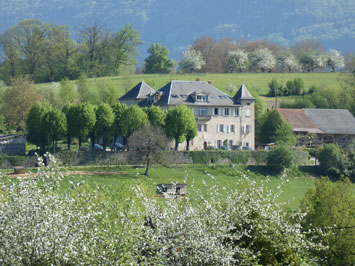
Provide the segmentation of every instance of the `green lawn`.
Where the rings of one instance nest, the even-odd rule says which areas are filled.
[[[145,168],[134,166],[98,167],[80,167],[67,169],[71,171],[81,171],[80,175],[70,175],[66,176],[63,182],[63,188],[69,185],[69,181],[76,182],[84,181],[91,186],[101,186],[106,193],[113,197],[121,197],[118,192],[127,191],[131,187],[137,185],[147,192],[151,196],[155,196],[156,188],[156,184],[163,183],[188,183],[188,194],[193,197],[196,190],[200,190],[201,194],[206,194],[206,191],[214,186],[218,187],[222,194],[234,189],[237,189],[248,181],[242,175],[248,176],[249,180],[254,180],[258,182],[265,182],[267,175],[255,170],[251,167],[225,165],[227,166],[219,165],[212,166],[202,165],[180,165],[169,168],[161,166],[151,168],[149,177],[143,176]],[[279,201],[288,202],[287,207],[293,209],[297,209],[302,198],[307,190],[312,187],[314,183],[314,179],[310,177],[292,177],[280,187],[282,191]],[[280,191],[277,187],[281,184],[280,177],[270,176],[267,187],[276,191]]]
[[[275,78],[285,84],[289,80],[297,78],[302,78],[307,89],[312,86],[323,88],[329,87],[332,88],[339,88],[344,78],[344,74],[340,73],[234,73],[232,74],[200,74],[170,75],[142,74],[138,75],[97,78],[89,79],[88,82],[90,87],[96,87],[98,82],[105,82],[118,88],[119,96],[123,95],[127,89],[131,88],[139,82],[143,80],[152,86],[156,90],[160,89],[163,85],[167,83],[171,80],[196,80],[196,76],[202,80],[207,81],[211,81],[214,86],[223,91],[227,92],[226,89],[229,84],[234,85],[238,89],[243,81],[249,89],[257,91],[261,95],[265,95],[269,90],[267,86],[271,79]],[[44,84],[38,84],[38,86],[43,87],[50,85],[46,83]]]

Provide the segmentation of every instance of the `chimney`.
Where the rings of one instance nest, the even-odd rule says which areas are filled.
[[[212,83],[209,79],[208,84],[212,84]]]
[[[196,81],[200,81],[200,78],[198,77],[196,77]]]
[[[160,101],[162,94],[163,93],[158,91],[157,94],[157,101]]]

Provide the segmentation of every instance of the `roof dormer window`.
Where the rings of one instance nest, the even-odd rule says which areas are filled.
[[[208,100],[208,96],[206,95],[197,95],[196,99],[198,100],[196,101],[203,102],[207,102]]]

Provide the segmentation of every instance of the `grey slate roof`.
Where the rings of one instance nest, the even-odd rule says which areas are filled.
[[[124,99],[141,99],[145,98],[150,94],[154,94],[156,91],[153,89],[143,81],[142,81],[139,83],[124,95],[123,96],[119,98],[119,100]]]
[[[243,82],[240,88],[236,94],[233,98],[237,101],[242,100],[255,100],[255,99],[250,93],[246,86],[245,86]]]
[[[326,134],[355,134],[355,119],[349,111],[345,109],[304,109],[304,111],[308,117],[312,119],[312,120],[318,127],[321,130]]]
[[[224,93],[213,86],[207,82],[203,81],[183,81],[173,80],[161,88],[158,92],[162,92],[162,97],[157,103],[157,105],[179,105],[183,104],[188,105],[197,105],[228,106],[232,106],[238,103],[229,95]],[[209,98],[209,102],[194,102],[191,96],[194,92],[198,92],[202,93],[207,94]]]

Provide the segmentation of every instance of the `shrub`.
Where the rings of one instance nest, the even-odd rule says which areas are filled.
[[[302,201],[301,206],[302,211],[307,213],[302,222],[304,229],[312,231],[311,237],[319,237],[322,242],[329,245],[329,249],[314,252],[315,256],[326,258],[325,265],[339,266],[346,265],[353,265],[355,258],[354,250],[355,222],[354,210],[355,202],[355,196],[353,192],[353,185],[348,179],[334,183],[327,178],[323,178],[315,182],[315,188],[310,189],[306,194]],[[317,228],[324,228],[327,233],[322,235]]]
[[[337,176],[341,173],[342,169],[343,154],[339,146],[335,144],[324,144],[323,148],[320,151],[317,159],[319,160],[320,164],[319,166],[322,173],[326,175],[333,176]]]
[[[267,164],[271,169],[277,173],[281,173],[284,169],[289,168],[294,164],[294,155],[292,149],[289,148],[291,147],[285,146],[278,146],[268,154],[267,160]]]

